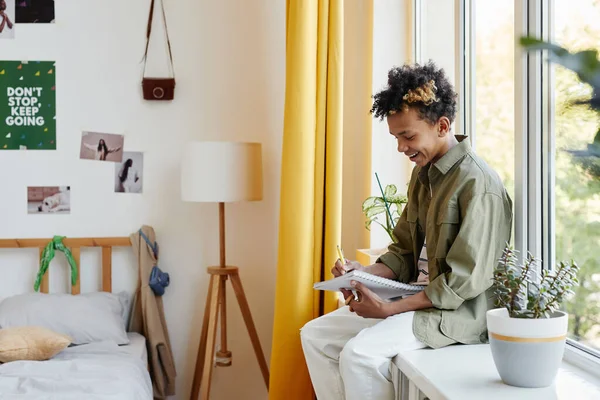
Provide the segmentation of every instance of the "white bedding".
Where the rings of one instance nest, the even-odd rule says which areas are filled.
[[[146,344],[146,340],[144,336],[136,332],[127,332],[127,336],[129,340],[129,345],[123,345],[118,347],[139,359],[146,365],[148,361],[148,356]]]
[[[129,346],[119,346],[112,342],[105,341],[71,347],[67,348],[50,360],[40,362],[36,361],[19,361],[0,364],[0,399],[47,400],[79,400],[83,399],[98,400],[127,400],[152,400],[152,385],[146,365],[145,355],[137,353]],[[139,337],[136,343],[141,343]]]

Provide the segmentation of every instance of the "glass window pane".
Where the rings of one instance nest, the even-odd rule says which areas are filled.
[[[500,176],[514,203],[514,167],[515,163],[514,136],[514,1],[483,1],[476,3],[475,9],[476,67],[475,107],[476,151]],[[510,239],[514,241],[514,233]]]
[[[555,184],[554,202],[555,212],[555,251],[556,261],[575,259],[581,268],[580,285],[575,291],[576,295],[565,306],[570,315],[570,337],[591,348],[600,350],[600,173],[592,174],[577,163],[567,150],[572,149],[585,149],[587,143],[591,143],[599,127],[597,114],[586,108],[569,106],[567,102],[587,96],[592,92],[588,85],[581,84],[574,73],[554,64],[554,98]],[[553,1],[554,41],[572,51],[578,51],[586,49],[600,49],[600,2],[593,0],[580,0],[576,1]]]

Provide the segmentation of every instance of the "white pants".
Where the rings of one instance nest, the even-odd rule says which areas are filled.
[[[427,347],[413,335],[412,326],[414,312],[399,314],[383,319],[369,319],[361,317],[349,311],[349,307],[344,307],[308,322],[301,330],[302,345],[309,372],[318,400],[358,399],[365,400],[394,400],[394,391],[391,375],[391,359],[400,352]]]

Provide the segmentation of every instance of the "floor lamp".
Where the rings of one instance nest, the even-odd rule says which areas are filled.
[[[240,142],[193,142],[186,145],[183,156],[181,168],[181,193],[183,201],[198,202],[215,202],[219,204],[220,265],[206,268],[210,279],[191,394],[191,399],[197,400],[200,393],[202,399],[209,399],[212,372],[215,355],[216,330],[220,318],[220,348],[217,353],[216,366],[231,366],[231,353],[227,347],[226,304],[226,281],[230,280],[236,297],[267,388],[269,384],[269,372],[239,275],[237,267],[225,265],[225,202],[257,201],[262,199],[262,167],[261,144]]]

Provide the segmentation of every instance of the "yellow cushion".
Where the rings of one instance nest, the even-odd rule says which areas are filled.
[[[25,326],[21,327],[13,327],[4,329],[0,329],[0,363],[21,360],[48,360],[66,348],[71,342],[71,338],[65,335],[59,334],[46,328],[34,326]]]

